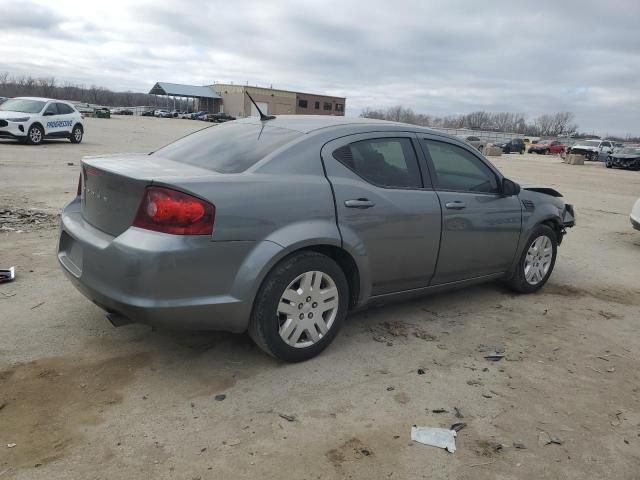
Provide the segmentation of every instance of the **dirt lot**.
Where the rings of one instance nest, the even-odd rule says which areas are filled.
[[[161,332],[137,325],[115,329],[103,319],[103,313],[74,290],[60,271],[55,256],[57,212],[75,193],[81,155],[150,150],[204,125],[200,122],[149,118],[113,118],[109,120],[88,119],[85,140],[80,146],[58,141],[34,148],[0,140],[0,266],[16,265],[19,278],[0,287],[0,478],[153,479],[287,478],[304,479],[403,479],[426,478],[489,479],[639,478],[640,466],[640,272],[640,233],[632,230],[627,216],[640,191],[640,173],[604,169],[603,165],[567,166],[553,156],[506,155],[494,161],[511,178],[556,186],[576,206],[579,223],[564,240],[551,281],[540,294],[520,297],[495,284],[352,314],[337,340],[318,358],[303,364],[285,365],[263,355],[244,335]],[[468,424],[459,434],[456,454],[410,442],[410,426],[449,426],[456,421]],[[507,358],[489,363],[484,355],[503,348]],[[50,215],[33,216],[17,209],[36,209]]]

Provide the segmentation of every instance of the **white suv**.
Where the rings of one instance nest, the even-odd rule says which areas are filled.
[[[73,143],[81,143],[84,131],[82,120],[82,115],[68,102],[44,98],[30,97],[20,97],[7,100],[0,105],[0,137],[14,138],[23,143],[38,145],[46,138],[67,138]]]

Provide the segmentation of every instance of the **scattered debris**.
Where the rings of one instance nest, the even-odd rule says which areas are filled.
[[[483,382],[477,379],[471,379],[473,380],[468,380],[466,383],[471,386],[483,386]]]
[[[623,317],[622,316],[611,312],[600,310],[598,313],[599,315],[608,320],[613,319],[620,319]]]
[[[417,370],[417,374],[420,375],[424,375],[426,373],[424,369],[420,368]]]
[[[387,339],[383,336],[379,335],[375,335],[371,338],[375,341],[381,343],[386,343],[387,341]]]
[[[230,446],[235,446],[240,444],[242,442],[238,439],[231,439],[233,440],[223,441],[222,443],[223,445]]]
[[[506,356],[502,353],[499,353],[497,352],[483,357],[487,360],[496,362],[501,360]]]
[[[492,396],[486,393],[482,393],[482,397],[489,399],[494,397],[492,397]]]
[[[454,406],[453,408],[454,412],[454,416],[459,419],[464,418],[464,416],[459,408]]]
[[[214,399],[217,401],[222,401],[226,399],[226,395],[224,394],[219,394],[214,397]]]
[[[552,444],[562,445],[563,442],[562,442],[560,438],[556,436],[552,436],[546,432],[545,431],[541,431],[538,436],[538,444],[540,447]]]
[[[9,282],[14,280],[15,278],[15,267],[11,267],[7,269],[0,269],[0,283]]]
[[[612,368],[607,369],[607,373],[608,372],[610,373],[615,372],[615,367],[610,367]]]
[[[458,422],[460,423],[455,423],[451,425],[450,429],[456,431],[454,432],[458,432],[461,430],[466,427],[467,424],[463,422]]]
[[[57,226],[59,222],[59,215],[55,215],[38,211],[23,209],[18,209],[0,208],[0,231],[8,231],[15,232],[39,230],[53,228]]]
[[[446,409],[442,408],[438,408],[436,409],[432,409],[431,412],[436,414],[447,413],[449,412]]]
[[[395,390],[395,387],[391,386],[389,386],[385,389],[388,391],[392,391]]]
[[[8,404],[7,402],[4,402],[0,403],[0,411],[4,409]]]
[[[75,165],[74,162],[67,162],[67,166],[73,166]]]
[[[15,294],[17,293],[12,293],[0,292],[0,295],[3,295],[0,298],[9,298],[17,295]]]
[[[281,413],[277,414],[282,418],[288,421],[288,422],[292,422],[297,421],[297,417],[294,415],[288,415],[286,414]]]
[[[414,425],[411,430],[411,440],[427,445],[446,449],[448,452],[453,453],[456,451],[455,439],[457,435],[457,431],[443,428],[427,427],[418,427]]]
[[[522,443],[514,442],[513,445],[514,448],[519,449],[526,449],[527,447]]]
[[[17,444],[15,443],[9,443],[8,445],[7,443],[7,448],[12,448],[16,447]]]
[[[435,341],[437,338],[433,335],[430,334],[423,329],[421,328],[417,328],[413,331],[413,335],[417,338],[427,341]]]
[[[36,309],[41,306],[45,304],[46,302],[47,301],[42,301],[35,305],[30,308],[32,310]]]

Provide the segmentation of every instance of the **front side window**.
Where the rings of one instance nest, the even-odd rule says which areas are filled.
[[[369,182],[379,186],[394,188],[421,188],[422,184],[417,159],[411,140],[407,138],[381,138],[355,142],[339,148],[332,153],[334,157],[348,168]]]
[[[11,111],[23,113],[31,113],[33,114],[41,112],[46,102],[34,100],[22,99],[10,99],[6,101],[0,105],[0,111]]]
[[[435,172],[434,184],[438,189],[447,190],[490,193],[498,193],[498,187],[497,178],[488,166],[477,157],[465,149],[448,143],[424,139],[423,143],[432,162]]]
[[[331,111],[332,109],[332,104],[329,102],[324,102],[324,110],[327,111]]]
[[[44,114],[47,115],[57,115],[58,113],[57,104],[55,103],[50,103],[45,110]]]

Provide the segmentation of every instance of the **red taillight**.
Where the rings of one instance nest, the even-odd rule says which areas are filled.
[[[178,235],[212,235],[215,213],[215,207],[210,203],[182,192],[162,187],[147,187],[132,226],[149,230]]]

